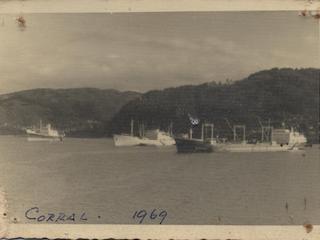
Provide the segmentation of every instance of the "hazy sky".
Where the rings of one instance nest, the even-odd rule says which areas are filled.
[[[194,84],[212,81],[224,81],[228,78],[238,80],[256,71],[277,67],[320,67],[318,47],[319,41],[319,20],[301,17],[295,12],[221,12],[219,13],[157,13],[85,14],[23,14],[27,26],[23,31],[16,23],[16,15],[0,15],[0,93],[3,93],[32,88],[48,88],[91,87],[143,91],[187,84]]]

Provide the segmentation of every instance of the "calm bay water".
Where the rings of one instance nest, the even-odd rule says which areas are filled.
[[[300,152],[257,153],[176,154],[175,147],[158,148],[154,147],[115,148],[111,139],[67,139],[63,142],[28,142],[24,137],[0,136],[0,188],[5,192],[8,203],[8,217],[12,219],[16,218],[18,222],[31,222],[24,216],[26,210],[32,207],[39,207],[41,213],[86,213],[87,223],[133,224],[138,222],[132,216],[136,210],[144,209],[150,211],[154,209],[165,210],[169,213],[163,224],[302,224],[308,222],[320,225],[320,162],[318,145]],[[145,224],[159,222],[146,219]]]

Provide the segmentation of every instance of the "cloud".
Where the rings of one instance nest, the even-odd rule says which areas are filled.
[[[156,88],[162,88],[186,84],[195,84],[210,81],[222,81],[228,78],[239,79],[253,72],[267,68],[278,67],[312,67],[318,64],[318,59],[312,43],[318,42],[318,34],[311,22],[304,21],[295,14],[281,12],[277,13],[232,13],[232,17],[227,13],[203,13],[121,14],[36,14],[26,15],[28,26],[23,32],[17,29],[14,16],[5,16],[5,25],[0,28],[0,81],[3,91],[11,91],[39,87],[80,87],[84,86],[144,91]]]

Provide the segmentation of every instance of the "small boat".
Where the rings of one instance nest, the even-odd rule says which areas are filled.
[[[52,128],[50,123],[45,126],[42,126],[42,122],[40,119],[40,124],[39,128],[35,128],[35,127],[27,129],[26,128],[26,133],[28,137],[28,141],[62,141],[65,136],[64,134],[60,134],[58,131],[58,130]]]

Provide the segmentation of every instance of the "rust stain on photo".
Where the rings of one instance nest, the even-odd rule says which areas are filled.
[[[22,29],[26,28],[26,21],[24,17],[23,16],[19,16],[16,20],[18,24],[18,26]]]
[[[320,10],[319,8],[316,10],[309,10],[305,9],[305,10],[299,12],[299,16],[304,17],[311,17],[315,19],[320,19]]]
[[[314,15],[312,16],[316,19],[320,19],[320,12],[319,12]]]
[[[305,224],[303,225],[307,233],[310,233],[313,229],[313,225],[311,224]]]
[[[299,15],[304,17],[307,16],[307,10],[302,10],[304,11],[301,11]]]

